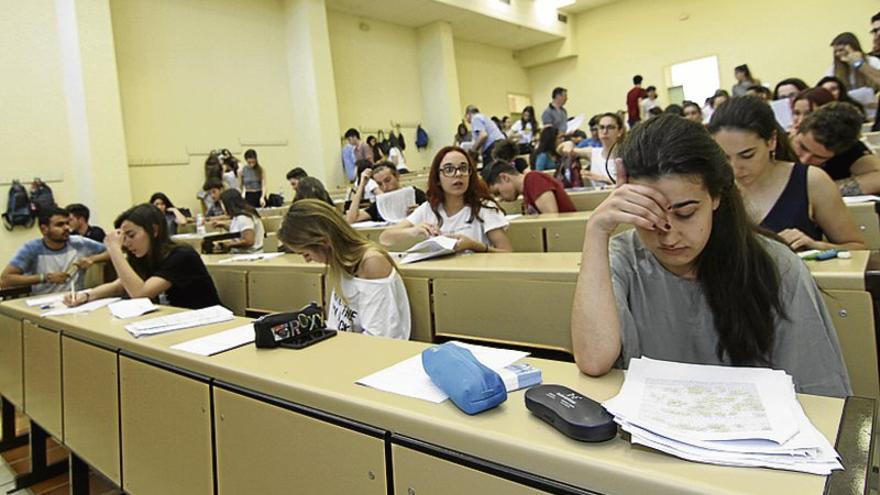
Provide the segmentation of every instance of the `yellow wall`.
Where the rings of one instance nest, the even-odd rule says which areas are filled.
[[[507,95],[513,93],[529,95],[531,91],[527,73],[518,63],[512,50],[494,47],[484,44],[456,39],[454,43],[462,112],[467,104],[476,104],[485,115],[502,117],[509,114]]]
[[[107,0],[82,0],[59,11],[59,4],[52,0],[33,0],[16,3],[15,8],[6,9],[0,19],[0,63],[8,77],[0,78],[0,105],[5,123],[0,134],[0,146],[4,154],[0,167],[1,210],[5,212],[8,183],[13,178],[28,180],[36,176],[48,179],[56,201],[62,205],[82,201],[92,208],[94,223],[107,227],[121,208],[127,207],[130,198],[119,107]],[[24,241],[40,236],[35,226],[31,231],[18,228],[11,233],[0,228],[0,256],[3,266]]]
[[[255,148],[269,176],[269,192],[276,192],[285,185],[284,175],[292,166],[299,165],[296,152],[290,144],[296,110],[291,101],[288,79],[282,4],[271,0],[113,0],[112,11],[125,130],[129,159],[135,164],[153,164],[131,168],[132,193],[134,201],[146,201],[151,193],[163,190],[176,204],[200,211],[195,196],[204,181],[203,165],[207,152],[213,148],[228,148],[241,159],[244,149]]]
[[[584,112],[588,114],[625,108],[625,93],[631,86],[631,77],[638,73],[644,76],[646,85],[656,85],[665,105],[666,70],[674,63],[716,54],[719,59],[722,87],[728,90],[734,82],[733,67],[747,62],[754,75],[772,86],[779,80],[788,77],[800,77],[811,84],[816,82],[831,64],[830,40],[841,31],[852,31],[858,35],[866,49],[870,50],[869,19],[879,8],[877,2],[869,0],[854,0],[843,8],[823,0],[745,0],[734,2],[683,0],[622,0],[576,15],[574,21],[576,59],[567,59],[527,70],[535,102],[548,100],[549,89],[557,85],[567,86],[569,90],[569,115]],[[690,16],[685,22],[678,19],[683,12]]]
[[[428,160],[415,149],[415,125],[422,123],[421,92],[418,68],[418,49],[416,29],[330,10],[328,14],[328,24],[338,106],[340,138],[349,127],[373,133],[381,128],[387,134],[390,129],[390,121],[402,124],[407,146],[405,153],[410,169],[420,169]],[[362,138],[366,139],[366,134],[362,132]]]

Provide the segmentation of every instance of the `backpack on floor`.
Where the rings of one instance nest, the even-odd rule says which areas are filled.
[[[26,189],[19,181],[15,180],[9,188],[6,211],[2,216],[3,223],[6,229],[11,231],[16,226],[22,226],[29,229],[34,223],[34,218],[31,214],[30,205],[30,200]]]

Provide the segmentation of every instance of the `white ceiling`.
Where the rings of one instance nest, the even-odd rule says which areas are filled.
[[[420,27],[438,21],[447,21],[452,25],[454,37],[464,40],[478,42],[494,46],[517,50],[561,39],[557,36],[451,6],[431,0],[326,0],[326,5],[330,9],[361,17],[370,18],[408,27]],[[603,3],[612,0],[578,0],[575,6],[579,3]]]

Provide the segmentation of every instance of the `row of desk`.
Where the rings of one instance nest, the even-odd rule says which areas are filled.
[[[399,266],[408,294],[412,315],[412,339],[432,343],[437,339],[458,338],[571,353],[570,316],[581,253],[494,253],[458,255]],[[877,313],[871,291],[878,291],[880,274],[869,268],[870,252],[858,251],[849,259],[807,262],[820,287],[837,329],[853,388],[856,394],[877,398],[880,393],[877,352]],[[229,256],[217,255],[203,256],[224,303],[237,314],[278,312],[296,310],[313,301],[323,302],[325,296],[324,265],[306,262],[299,255],[288,254],[269,260],[254,262],[218,263]]]
[[[259,350],[250,344],[209,358],[172,350],[171,345],[247,323],[243,319],[140,339],[131,337],[105,307],[88,314],[45,319],[21,300],[0,303],[0,390],[4,403],[19,407],[32,422],[32,432],[45,431],[72,451],[72,485],[82,487],[83,469],[91,466],[131,494],[358,493],[425,495],[463,493],[500,494],[611,494],[644,493],[660,494],[863,493],[867,488],[876,403],[870,399],[797,396],[810,420],[836,447],[846,468],[828,477],[763,469],[730,468],[688,462],[628,443],[621,437],[599,444],[585,444],[566,438],[525,410],[522,390],[494,409],[471,418],[449,403],[435,404],[355,385],[356,380],[421,352],[427,344],[344,333],[304,350]],[[529,358],[528,362],[542,370],[545,383],[560,383],[602,402],[618,392],[624,374],[616,370],[598,379],[581,374],[572,363]],[[163,307],[156,316],[178,311]]]

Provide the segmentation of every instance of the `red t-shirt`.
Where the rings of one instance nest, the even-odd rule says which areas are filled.
[[[628,114],[627,118],[629,122],[639,121],[640,117],[639,98],[646,98],[646,91],[640,87],[633,87],[627,94],[626,100],[627,102],[627,110]]]
[[[543,172],[533,171],[526,173],[523,183],[523,203],[527,214],[533,214],[540,213],[535,204],[535,200],[547,191],[553,191],[559,212],[562,213],[576,211],[573,202],[565,191],[561,182]]]

